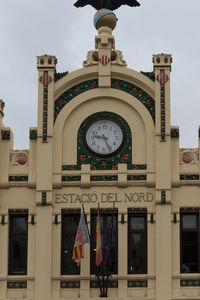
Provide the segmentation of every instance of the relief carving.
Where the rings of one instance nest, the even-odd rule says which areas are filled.
[[[29,151],[27,150],[12,150],[10,153],[10,165],[13,166],[28,166],[29,162]]]
[[[180,150],[180,164],[186,164],[190,165],[193,164],[197,164],[199,161],[199,153],[198,149],[182,148]]]

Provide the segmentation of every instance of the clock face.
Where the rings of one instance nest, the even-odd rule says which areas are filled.
[[[112,119],[102,119],[96,121],[89,125],[89,126],[86,131],[85,139],[86,145],[89,149],[91,153],[92,152],[99,156],[111,156],[115,153],[120,150],[124,142],[124,136],[122,127]]]

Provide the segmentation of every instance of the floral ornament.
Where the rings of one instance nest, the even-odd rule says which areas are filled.
[[[91,165],[91,170],[96,170],[97,169],[96,166]]]
[[[80,156],[80,161],[82,162],[86,160],[86,155],[82,154]]]
[[[102,161],[101,164],[102,168],[106,168],[107,166],[107,162],[106,161]]]
[[[115,88],[119,88],[119,82],[115,82],[115,84],[114,82]]]
[[[124,154],[122,158],[124,161],[127,161],[129,157],[129,155],[128,154]]]
[[[132,91],[135,96],[137,93],[137,88],[133,88]]]

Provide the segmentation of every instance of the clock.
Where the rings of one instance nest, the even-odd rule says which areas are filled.
[[[89,124],[87,128],[86,128],[84,140],[86,146],[90,152],[98,156],[103,157],[108,157],[112,156],[121,150],[125,140],[125,136],[123,127],[119,123],[114,120],[110,118],[101,118],[103,119],[98,119]]]

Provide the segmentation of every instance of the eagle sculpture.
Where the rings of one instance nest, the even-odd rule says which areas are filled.
[[[132,7],[140,6],[140,3],[136,0],[79,0],[73,5],[76,7],[83,7],[87,5],[91,5],[92,6],[96,9],[98,10],[104,8],[106,8],[110,10],[114,10],[118,8],[122,5],[128,5]]]

